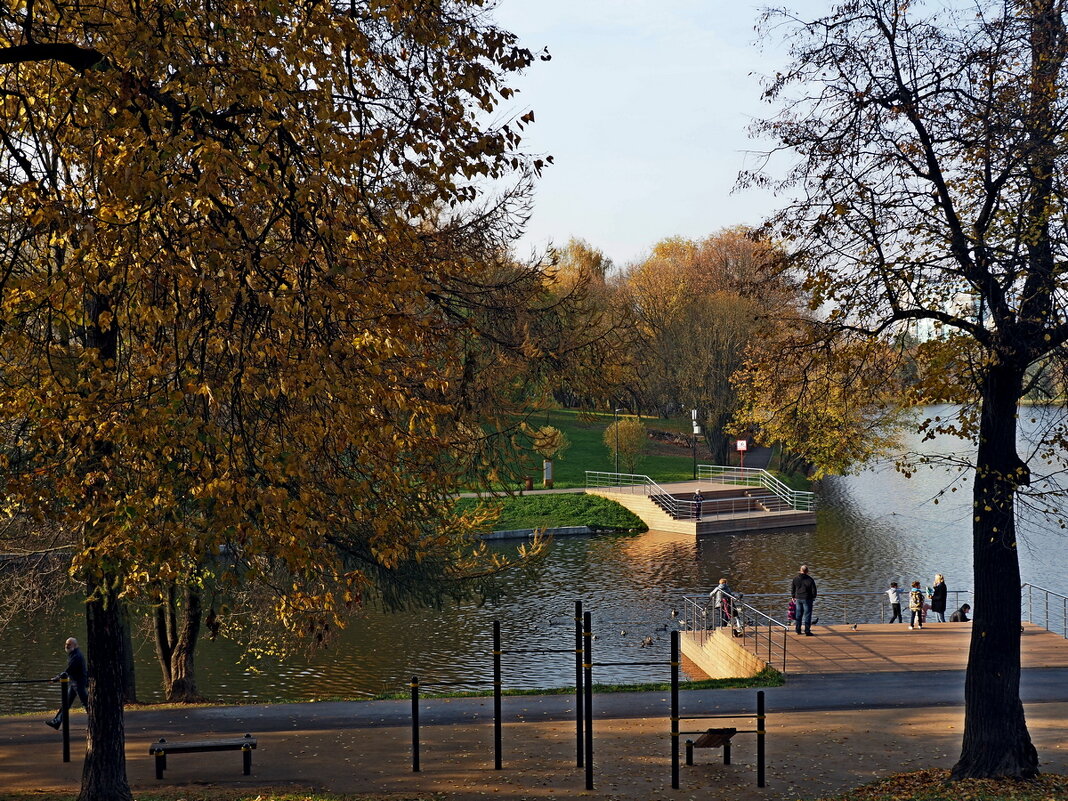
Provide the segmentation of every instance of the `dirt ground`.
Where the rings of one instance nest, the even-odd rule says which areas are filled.
[[[583,770],[576,767],[573,721],[516,723],[503,727],[504,770],[493,771],[491,725],[429,725],[422,729],[421,773],[411,772],[410,728],[358,724],[344,730],[321,730],[307,720],[286,731],[256,731],[259,741],[250,778],[241,775],[241,754],[230,752],[171,756],[163,785],[218,785],[232,788],[297,787],[343,792],[394,793],[441,793],[457,801],[494,797],[514,801],[562,797],[631,801],[722,798],[734,801],[771,801],[818,798],[897,772],[953,765],[959,749],[964,710],[954,706],[876,710],[811,712],[769,716],[767,732],[767,788],[756,788],[755,735],[738,734],[729,766],[724,766],[720,749],[698,750],[694,767],[682,765],[680,790],[670,788],[670,744],[665,717],[597,720],[595,728],[595,790],[585,791]],[[60,763],[59,741],[37,718],[0,718],[0,784],[6,789],[77,789],[82,743],[76,739],[71,764]],[[1068,703],[1029,704],[1028,723],[1045,771],[1068,774]],[[139,730],[136,713],[128,717],[128,773],[135,790],[159,786],[147,748],[151,736]],[[723,724],[750,727],[750,721]]]

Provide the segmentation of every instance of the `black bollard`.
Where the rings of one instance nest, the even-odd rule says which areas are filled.
[[[584,745],[583,706],[584,702],[583,689],[583,635],[582,624],[583,618],[581,601],[575,601],[575,661],[576,683],[576,764],[579,768],[584,766]]]
[[[671,691],[670,695],[672,784],[672,789],[678,789],[680,785],[679,750],[679,739],[680,735],[679,726],[679,634],[678,630],[672,630],[670,641],[670,661]],[[687,764],[692,764],[692,748],[688,744]]]
[[[765,738],[766,728],[765,721],[766,717],[765,708],[765,694],[763,690],[757,692],[757,785],[762,788],[766,786],[765,775]]]
[[[418,677],[414,675],[411,678],[411,699],[412,721],[412,768],[413,772],[420,772],[419,742],[419,707],[418,703],[419,685]]]
[[[502,710],[501,695],[502,691],[501,668],[501,645],[500,622],[494,620],[493,627],[493,682],[494,704],[494,738],[495,770],[502,770]]]
[[[71,762],[70,753],[70,733],[69,712],[70,706],[69,691],[69,677],[65,672],[60,675],[60,686],[62,697],[60,706],[62,718],[62,759],[65,764]]]
[[[590,612],[585,612],[583,618],[584,657],[585,753],[585,785],[587,790],[592,790],[594,786],[593,771],[593,727],[592,704],[592,633],[591,616]]]

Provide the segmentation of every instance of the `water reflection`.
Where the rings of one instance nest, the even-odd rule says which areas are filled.
[[[205,641],[197,655],[201,688],[206,695],[231,702],[346,697],[403,689],[412,673],[440,688],[489,689],[492,620],[502,620],[504,648],[571,650],[574,644],[573,613],[576,598],[594,613],[596,661],[630,662],[666,658],[667,630],[678,623],[669,614],[683,594],[706,593],[724,576],[738,592],[785,593],[799,564],[807,561],[823,592],[878,592],[891,580],[929,584],[937,571],[945,574],[951,590],[971,588],[970,489],[966,474],[949,464],[920,470],[909,480],[886,464],[879,464],[859,475],[830,478],[821,483],[818,522],[814,528],[714,536],[701,539],[661,532],[562,539],[554,543],[541,571],[509,575],[506,599],[480,608],[470,604],[395,614],[370,611],[351,625],[334,646],[312,658],[242,665],[237,648],[226,640]],[[66,636],[84,634],[78,601],[71,599],[62,622],[35,621],[11,628],[0,639],[0,679],[52,676],[65,662],[61,644]],[[1068,591],[1064,570],[1065,541],[1061,529],[1024,512],[1019,523],[1023,580],[1061,592]],[[572,685],[574,678],[573,653],[504,656],[504,680],[506,687],[527,688]],[[51,685],[0,685],[0,711],[46,710],[55,704],[59,692]],[[631,682],[667,679],[669,669],[627,665],[597,670],[597,682]],[[150,642],[141,642],[136,655],[141,698],[157,701],[158,670]],[[654,638],[654,650],[639,648],[646,636]],[[952,445],[942,445],[943,454],[953,453]]]

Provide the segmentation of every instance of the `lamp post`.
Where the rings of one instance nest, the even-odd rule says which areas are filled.
[[[693,471],[693,480],[697,480],[697,463],[696,448],[698,435],[701,433],[701,428],[697,421],[698,409],[691,409],[692,425],[692,435]]]
[[[617,483],[619,480],[619,441],[618,418],[618,414],[626,410],[625,409],[615,408],[613,412],[614,416],[615,447],[614,452],[615,462],[614,471],[617,478]]]

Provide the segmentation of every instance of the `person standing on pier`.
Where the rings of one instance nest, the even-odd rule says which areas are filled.
[[[803,627],[805,636],[813,636],[811,629],[813,603],[817,596],[817,589],[816,584],[809,574],[808,566],[804,564],[800,566],[798,575],[794,577],[791,588],[791,596],[796,603],[796,609],[795,632],[800,635]]]
[[[920,581],[914,581],[911,586],[909,603],[911,615],[909,630],[923,629],[923,616],[924,594],[920,587]]]
[[[698,489],[694,494],[693,498],[695,519],[700,520],[702,516],[703,497],[701,491]]]
[[[890,623],[903,622],[901,606],[901,599],[902,591],[898,586],[898,582],[891,582],[889,588],[886,592],[889,598],[892,614]]]
[[[946,623],[945,616],[947,601],[948,589],[943,576],[941,573],[935,575],[933,588],[931,594],[930,609],[936,622]]]

